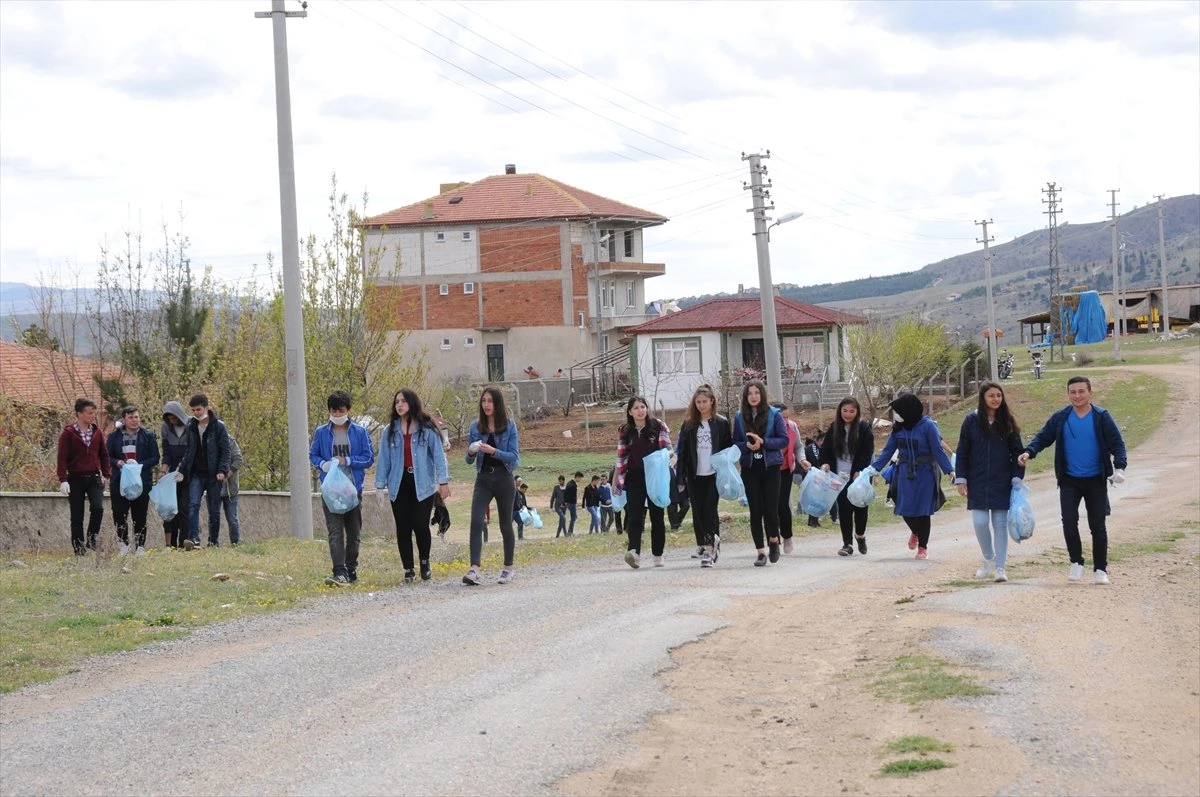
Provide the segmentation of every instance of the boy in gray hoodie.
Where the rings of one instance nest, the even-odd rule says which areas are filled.
[[[162,414],[163,422],[160,433],[162,445],[161,475],[176,471],[176,490],[179,512],[173,519],[164,521],[165,546],[170,547],[185,547],[188,542],[187,510],[189,493],[186,475],[194,455],[193,440],[187,429],[188,418],[179,401],[170,401],[164,405]]]

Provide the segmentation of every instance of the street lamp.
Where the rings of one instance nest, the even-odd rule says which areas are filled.
[[[760,240],[759,253],[760,302],[763,326],[764,354],[768,394],[776,400],[783,400],[781,362],[774,302],[774,293],[769,251],[769,234],[772,227],[795,220],[803,216],[803,212],[790,212],[782,216],[764,230],[763,236]]]

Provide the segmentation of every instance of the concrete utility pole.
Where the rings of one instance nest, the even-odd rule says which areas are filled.
[[[255,13],[255,18],[271,18],[273,25],[282,242],[282,272],[284,288],[286,395],[287,393],[291,525],[293,537],[312,540],[312,492],[307,440],[309,435],[299,259],[298,225],[286,28],[286,17],[307,17],[307,2],[302,3],[300,11],[285,11],[285,0],[272,0],[272,11]]]
[[[592,220],[590,225],[592,234],[593,254],[593,271],[596,293],[595,318],[593,326],[596,348],[596,352],[598,356],[603,354],[602,333],[602,316],[603,298],[600,274],[600,235],[596,220]]]
[[[988,327],[989,331],[988,338],[990,370],[990,374],[992,382],[998,382],[998,359],[996,347],[996,332],[992,285],[991,257],[989,243],[995,239],[988,236],[988,225],[994,223],[993,219],[973,222],[977,225],[982,226],[982,238],[976,240],[984,246],[984,257]]]
[[[1160,310],[1161,316],[1160,331],[1168,340],[1171,336],[1168,308],[1168,286],[1165,250],[1164,227],[1164,195],[1157,195],[1158,207],[1159,251],[1162,286],[1161,305]]]
[[[1114,349],[1114,355],[1117,360],[1121,361],[1121,337],[1122,331],[1119,319],[1124,315],[1120,311],[1119,305],[1120,297],[1120,275],[1119,271],[1117,217],[1116,209],[1118,205],[1115,198],[1120,189],[1110,189],[1111,201],[1110,199],[1111,217],[1110,221],[1113,274],[1113,280],[1112,293],[1113,297]]]
[[[775,402],[783,400],[781,372],[780,346],[775,315],[774,294],[770,263],[767,212],[774,209],[774,203],[769,205],[771,181],[764,184],[761,178],[768,172],[760,161],[771,156],[769,150],[764,154],[742,155],[742,160],[750,163],[751,184],[742,186],[752,192],[753,207],[746,212],[753,212],[759,276],[760,299],[763,328],[764,356],[768,397]]]

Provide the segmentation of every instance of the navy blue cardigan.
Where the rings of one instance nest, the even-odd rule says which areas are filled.
[[[1017,464],[1017,458],[1023,451],[1020,435],[1015,431],[1003,437],[996,434],[985,434],[980,427],[977,412],[972,410],[963,420],[956,455],[956,483],[966,483],[968,487],[968,510],[1009,510],[1012,478],[1024,478],[1024,468]]]

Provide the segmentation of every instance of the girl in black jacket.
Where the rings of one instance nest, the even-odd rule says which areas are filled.
[[[693,514],[693,525],[702,567],[711,567],[719,557],[720,536],[716,474],[711,464],[712,455],[733,445],[729,420],[716,413],[716,397],[712,388],[706,384],[697,388],[689,404],[677,441],[677,485],[672,488],[681,491],[686,489],[691,501]]]
[[[851,504],[847,498],[847,490],[850,483],[871,461],[874,449],[873,434],[870,423],[862,419],[859,402],[853,397],[846,397],[838,404],[836,418],[826,433],[821,450],[820,463],[823,470],[850,475],[837,498],[838,516],[844,546],[838,552],[840,556],[852,556],[851,536],[853,532],[860,553],[865,555],[867,551],[865,534],[869,509]]]
[[[955,463],[956,482],[959,494],[966,497],[983,560],[975,576],[979,579],[993,578],[997,582],[1007,581],[1005,568],[1008,542],[1007,521],[1012,485],[1023,477],[1025,469],[1016,462],[1023,450],[1018,424],[1009,409],[1002,387],[991,381],[981,384],[977,410],[966,415],[961,428]]]

